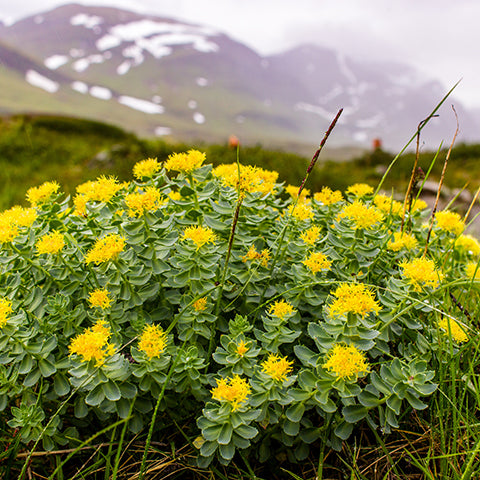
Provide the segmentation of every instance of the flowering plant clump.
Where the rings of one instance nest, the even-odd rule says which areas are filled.
[[[197,449],[198,464],[229,463],[239,450],[263,460],[276,457],[282,447],[300,462],[307,457],[310,447],[322,441],[336,450],[364,424],[385,434],[400,428],[412,409],[424,410],[437,387],[437,370],[451,356],[467,350],[478,334],[473,320],[480,279],[478,240],[464,234],[464,221],[452,211],[437,212],[432,222],[430,210],[419,199],[409,206],[377,192],[370,185],[356,184],[341,192],[324,187],[318,193],[278,183],[278,173],[252,166],[222,165],[212,168],[203,152],[192,150],[171,155],[165,161],[149,158],[134,165],[132,183],[119,183],[115,177],[102,177],[79,186],[72,203],[54,181],[28,190],[29,208],[15,206],[0,214],[0,375],[0,410],[14,417],[4,429],[20,428],[23,442],[41,441],[48,451],[67,444],[73,449],[92,434],[86,426],[90,420],[101,430],[122,418],[132,438],[148,428],[155,414],[180,424]],[[36,429],[29,428],[35,412]],[[422,226],[431,222],[432,233]]]

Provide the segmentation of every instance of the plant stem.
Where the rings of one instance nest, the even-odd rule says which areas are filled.
[[[168,384],[176,366],[179,359],[185,347],[186,343],[184,342],[177,354],[174,361],[171,366],[157,401],[151,421],[146,443],[142,459],[139,476],[139,480],[143,480],[145,471],[146,463],[147,458],[152,436],[156,418],[157,416],[161,401],[164,395],[166,387]]]

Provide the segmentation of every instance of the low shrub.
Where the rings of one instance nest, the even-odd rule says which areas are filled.
[[[172,419],[178,424],[189,424],[185,432],[197,450],[197,465],[228,464],[238,451],[263,462],[283,452],[292,461],[305,461],[311,446],[320,443],[338,451],[361,424],[382,436],[399,428],[411,412],[428,411],[429,399],[438,387],[438,375],[478,336],[472,320],[477,312],[479,242],[464,234],[465,223],[458,214],[446,210],[435,215],[428,245],[430,213],[421,199],[406,206],[364,184],[353,184],[342,193],[325,187],[316,193],[278,183],[277,172],[241,165],[207,165],[204,153],[192,150],[170,155],[164,163],[149,158],[134,165],[134,180],[123,183],[105,176],[78,186],[72,202],[62,195],[58,184],[50,181],[27,191],[30,207],[13,207],[0,214],[0,409],[5,422],[4,441],[10,443],[16,431],[22,445],[33,451],[40,441],[44,450],[78,446],[96,432],[106,431],[119,420],[134,435],[150,427],[149,443],[158,419]]]

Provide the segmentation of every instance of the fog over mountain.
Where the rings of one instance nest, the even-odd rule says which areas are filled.
[[[344,55],[335,49],[308,44],[271,55],[263,55],[213,27],[114,8],[69,4],[0,27],[0,76],[7,87],[0,91],[0,108],[3,113],[41,112],[77,115],[112,122],[143,135],[164,136],[187,140],[223,141],[232,133],[245,142],[283,145],[296,144],[316,145],[340,107],[345,109],[331,142],[338,145],[369,146],[374,138],[381,138],[387,148],[398,149],[411,137],[420,121],[427,116],[446,93],[444,85],[407,64],[359,60]],[[426,144],[435,148],[442,140],[449,142],[455,130],[455,118],[450,106],[454,102],[461,126],[459,140],[480,140],[474,112],[468,111],[452,96],[424,131],[423,138]]]

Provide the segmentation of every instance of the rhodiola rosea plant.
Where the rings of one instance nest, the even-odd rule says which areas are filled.
[[[265,461],[284,447],[295,460],[307,459],[310,445],[320,442],[339,451],[357,426],[364,423],[383,436],[398,428],[407,412],[425,410],[437,386],[436,371],[478,335],[468,311],[476,311],[471,292],[478,292],[480,243],[464,233],[465,221],[453,210],[438,211],[434,217],[421,199],[400,202],[364,184],[352,184],[344,193],[325,187],[320,192],[279,184],[277,172],[237,164],[212,167],[201,151],[193,150],[173,154],[164,162],[146,158],[134,166],[132,182],[120,183],[113,177],[102,177],[78,186],[74,199],[64,198],[56,181],[47,182],[26,192],[30,207],[13,207],[0,214],[0,407],[9,432],[30,450],[41,441],[45,450],[79,444],[92,434],[89,425],[125,424],[132,435],[150,429],[149,442],[158,417],[195,420],[188,433],[197,450],[199,466],[207,466],[215,459],[227,465],[239,450]]]

